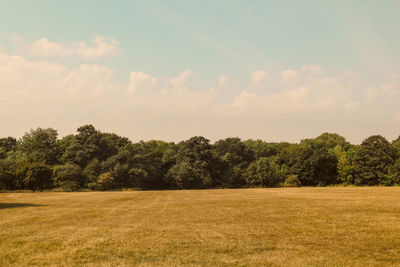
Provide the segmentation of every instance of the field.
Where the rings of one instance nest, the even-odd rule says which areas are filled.
[[[61,266],[83,265],[96,266],[126,266],[130,265],[149,266],[205,265],[214,266],[387,266],[400,264],[400,187],[343,188],[297,188],[176,191],[89,192],[75,193],[0,193],[0,266],[54,265]]]

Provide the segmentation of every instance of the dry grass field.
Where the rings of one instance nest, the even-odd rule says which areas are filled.
[[[179,265],[198,266],[388,266],[400,265],[400,188],[302,188],[175,191],[90,192],[74,193],[0,193],[0,266],[74,266],[78,265],[101,266],[175,266]]]

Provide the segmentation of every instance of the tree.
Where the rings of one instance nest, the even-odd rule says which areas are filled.
[[[83,172],[80,166],[76,164],[72,164],[70,163],[68,164],[55,166],[53,170],[53,179],[55,187],[59,187],[66,191],[74,191],[78,190],[84,186],[85,184],[85,178],[83,174]]]
[[[34,191],[38,190],[42,191],[43,190],[52,188],[53,183],[52,178],[52,170],[50,166],[43,162],[34,162],[32,163],[28,163],[20,168],[22,169],[17,169],[17,173],[21,178],[22,188],[34,190]]]
[[[338,146],[342,147],[346,152],[350,147],[351,146],[349,142],[347,142],[345,138],[335,133],[328,133],[326,132],[315,138],[314,140],[323,144],[325,148],[329,149],[327,150],[333,149]]]
[[[57,162],[57,138],[58,134],[57,131],[51,128],[41,129],[43,128],[38,128],[34,130],[32,128],[29,133],[25,133],[25,134],[18,142],[18,149],[27,157],[29,161],[34,162],[45,162],[49,164],[53,164]]]
[[[285,168],[282,168],[272,160],[272,158],[262,157],[253,163],[251,163],[247,170],[246,177],[247,184],[251,187],[256,187],[260,186],[267,187],[275,187],[282,183],[283,179],[286,174]]]
[[[96,158],[95,158],[91,160],[83,170],[83,174],[85,177],[86,184],[87,183],[95,183],[98,177],[101,173],[102,171],[101,162]]]
[[[0,159],[0,190],[10,190],[15,189],[16,184],[16,165],[14,161],[4,159]]]
[[[168,172],[165,178],[169,186],[173,188],[206,188],[211,185],[214,177],[213,168],[212,168],[215,158],[212,152],[212,147],[206,138],[197,136],[189,139],[178,144],[177,162]]]
[[[97,183],[101,185],[107,190],[115,188],[115,182],[114,177],[113,177],[111,172],[108,172],[100,174],[97,180]]]
[[[245,182],[244,176],[247,169],[249,165],[254,159],[254,152],[247,146],[242,142],[240,138],[232,138],[232,137],[217,141],[214,145],[214,149],[218,158],[222,161],[218,166],[224,168],[226,173],[225,174],[221,173],[216,177],[219,181],[219,184],[228,187],[237,187],[244,186]]]
[[[15,151],[17,147],[17,142],[15,138],[11,137],[6,137],[8,138],[0,138],[0,160],[1,158],[5,158],[7,157],[7,153],[11,151]]]
[[[17,147],[17,140],[13,137],[9,137],[5,138],[0,138],[0,147],[4,148],[6,152],[13,150],[15,150]]]
[[[291,174],[293,175],[288,175],[288,176],[285,180],[283,186],[286,187],[300,187],[301,185],[301,184],[300,180],[299,180],[297,175],[295,175]]]
[[[400,158],[397,158],[397,159],[394,164],[393,164],[389,170],[389,172],[387,178],[384,182],[384,185],[390,186],[393,185],[400,185]]]
[[[368,185],[389,184],[391,183],[389,175],[390,175],[389,171],[394,164],[397,157],[395,148],[383,137],[379,135],[373,135],[364,140],[361,145],[360,148],[355,155],[354,162],[356,184]]]
[[[337,181],[337,158],[333,150],[330,150],[327,144],[317,139],[307,139],[302,141],[298,147],[297,147],[295,155],[292,156],[295,163],[291,168],[291,172],[297,175],[302,185],[310,185],[312,186],[319,185],[323,186],[336,183]]]
[[[243,143],[252,151],[253,151],[255,158],[258,159],[262,157],[267,157],[275,156],[278,154],[279,150],[279,144],[275,143],[268,143],[261,140],[253,140],[249,139],[251,140],[247,140]]]
[[[358,151],[360,147],[358,146],[352,146],[348,151],[340,150],[342,151],[338,150],[337,149],[336,154],[338,158],[338,182],[340,182],[344,184],[361,184],[361,181],[357,180],[356,180],[354,160],[355,158],[355,154],[359,152]]]
[[[182,161],[173,166],[167,173],[166,178],[172,188],[179,189],[206,188],[210,186],[212,181],[205,162],[198,164],[199,162],[192,164],[186,161]]]

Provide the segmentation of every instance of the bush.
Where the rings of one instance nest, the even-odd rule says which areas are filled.
[[[67,180],[59,183],[59,188],[62,190],[60,191],[69,192],[80,191],[81,187],[77,182]]]
[[[114,177],[113,177],[111,172],[105,172],[98,176],[97,183],[101,185],[107,190],[115,188]]]
[[[300,187],[301,185],[301,184],[300,180],[299,180],[297,175],[289,175],[286,179],[283,185],[285,187]]]
[[[90,183],[87,185],[89,190],[96,191],[103,191],[105,190],[104,186],[98,183],[94,182],[95,183]]]

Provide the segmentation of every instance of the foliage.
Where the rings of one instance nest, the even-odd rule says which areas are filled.
[[[301,186],[301,184],[300,180],[299,180],[297,175],[289,175],[285,180],[283,186],[286,187],[297,187]]]
[[[286,142],[272,143],[259,140],[242,140],[236,137],[231,137],[219,140],[213,144],[206,138],[198,136],[177,143],[154,140],[132,143],[128,138],[119,136],[113,133],[103,133],[92,125],[85,125],[77,129],[77,133],[58,138],[58,132],[51,128],[39,128],[31,130],[18,140],[12,137],[0,138],[0,190],[28,189],[35,190],[55,189],[65,191],[77,191],[86,189],[97,190],[106,190],[126,188],[151,189],[233,188],[244,187],[277,187],[290,185],[323,186],[338,184],[359,185],[383,185],[387,186],[400,184],[400,137],[390,143],[382,136],[370,136],[360,145],[353,145],[346,141],[344,137],[334,133],[324,133],[317,137],[303,140],[299,143],[290,143]]]
[[[65,191],[76,191],[83,187],[85,182],[85,178],[83,174],[83,172],[80,166],[76,164],[68,163],[69,164],[55,166],[53,170],[53,178],[54,186],[62,188]]]
[[[338,160],[332,149],[334,146],[327,137],[321,138],[321,136],[315,139],[307,139],[302,141],[295,151],[293,161],[294,163],[291,169],[293,174],[297,174],[299,179],[303,185],[321,185],[323,186],[336,183],[337,179],[337,166]]]
[[[111,172],[106,172],[101,174],[100,174],[97,180],[97,183],[103,186],[105,190],[109,189],[113,189],[115,186],[115,182],[114,177],[113,177]]]
[[[52,177],[52,170],[50,166],[43,162],[35,162],[29,163],[24,165],[22,169],[17,170],[17,175],[19,175],[21,179],[21,183],[24,188],[36,191],[37,190],[43,190],[52,188],[53,184]]]
[[[40,128],[35,129],[37,130],[32,130],[24,135],[18,142],[18,148],[21,152],[25,154],[25,157],[29,159],[29,161],[34,162],[45,162],[49,164],[53,164],[57,162],[57,139],[58,135],[57,131],[51,128],[44,129]]]
[[[356,185],[362,184],[363,185],[376,185],[381,184],[388,185],[390,182],[389,171],[396,161],[396,150],[385,138],[379,135],[374,135],[364,140],[361,145],[360,148],[354,157],[355,181]]]
[[[251,187],[275,187],[282,183],[282,180],[285,175],[286,169],[281,167],[270,158],[261,157],[257,161],[250,164],[247,170],[246,176],[246,180],[247,184]]]
[[[16,176],[16,163],[10,160],[0,159],[0,190],[11,190],[15,188]]]

